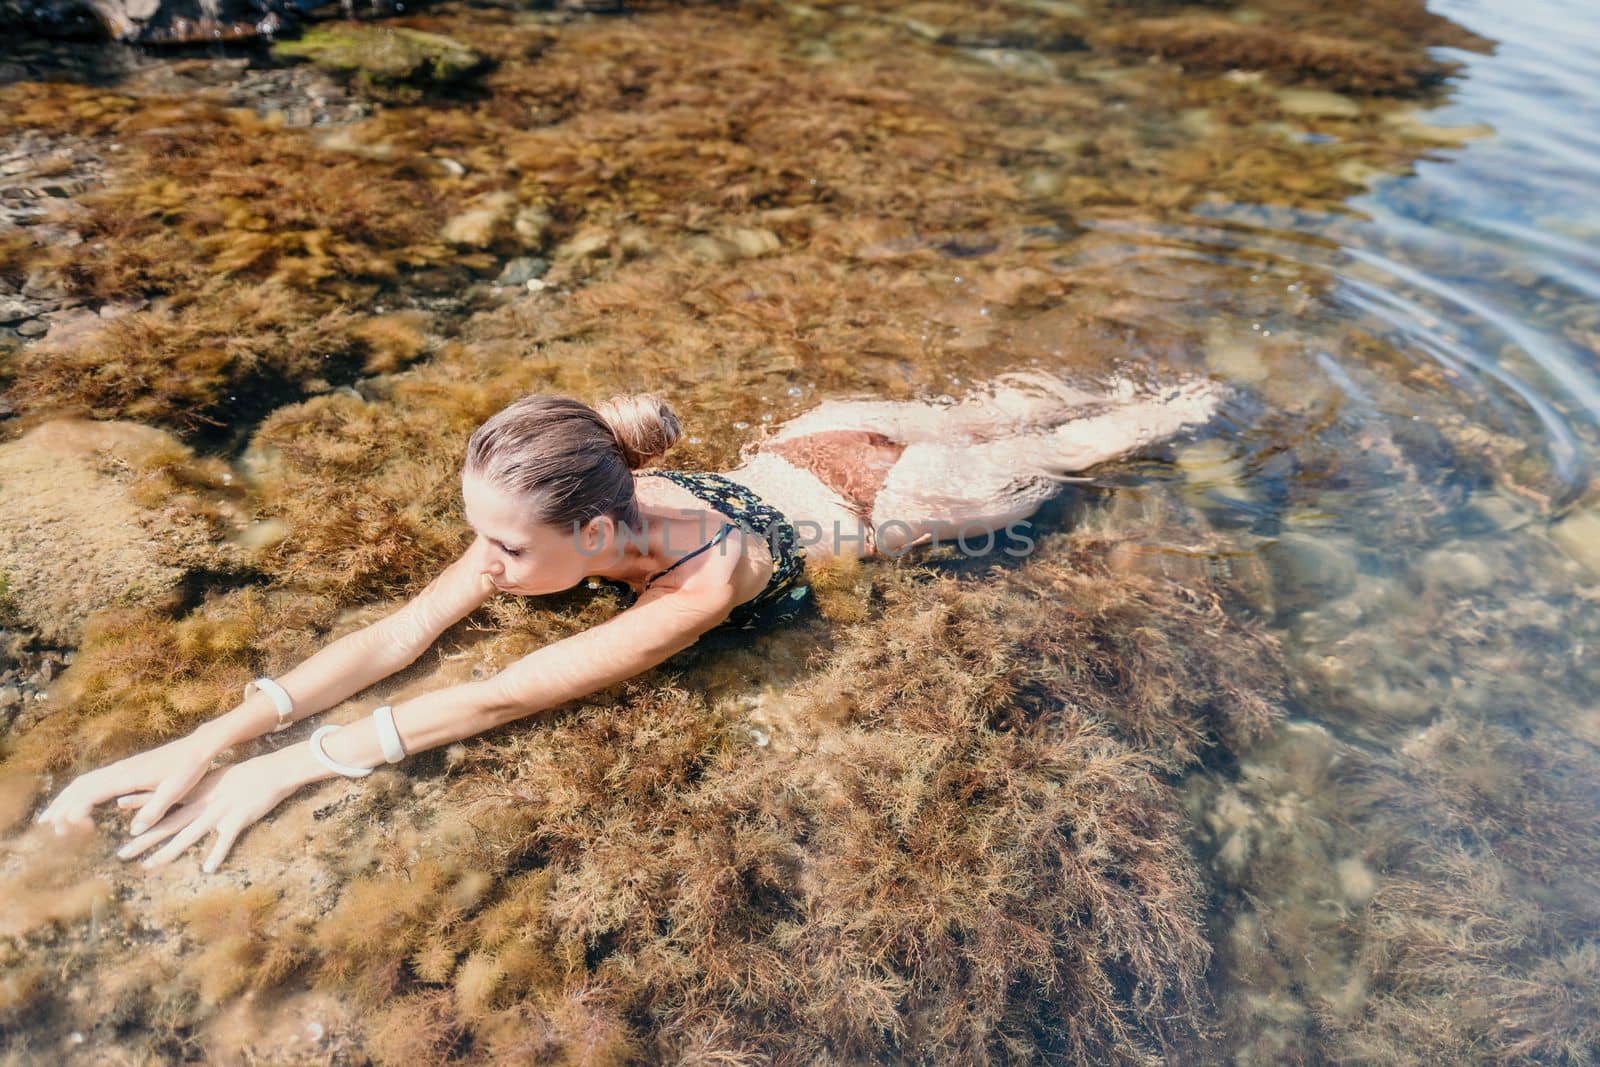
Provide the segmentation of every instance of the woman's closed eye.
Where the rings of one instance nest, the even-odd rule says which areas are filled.
[[[517,558],[521,556],[523,549],[510,547],[499,543],[498,547],[509,556],[513,558]]]

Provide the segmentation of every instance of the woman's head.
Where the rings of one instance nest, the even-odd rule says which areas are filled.
[[[617,523],[641,529],[632,473],[665,453],[682,434],[678,418],[658,396],[649,393],[618,396],[594,407],[566,395],[534,394],[515,401],[482,424],[470,437],[462,479],[468,520],[485,543],[487,569],[498,585],[511,591],[536,594],[568,589],[592,571],[597,555],[614,543]]]

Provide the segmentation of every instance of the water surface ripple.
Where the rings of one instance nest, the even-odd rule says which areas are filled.
[[[1372,177],[1342,213],[1213,200],[1172,217],[1091,216],[1073,266],[1114,264],[1169,278],[1204,267],[1221,272],[1207,343],[1207,363],[1266,398],[1260,422],[1239,424],[1232,440],[1179,458],[1194,502],[1259,547],[1278,585],[1274,624],[1292,663],[1296,718],[1275,741],[1243,757],[1239,775],[1196,775],[1188,785],[1198,836],[1224,891],[1213,919],[1221,959],[1214,976],[1229,1027],[1218,1053],[1238,1062],[1408,1062],[1437,1055],[1503,1062],[1590,1062],[1598,1050],[1592,1028],[1553,1009],[1535,1018],[1527,1010],[1540,996],[1592,998],[1598,989],[1593,918],[1600,910],[1591,833],[1600,798],[1592,773],[1600,738],[1593,701],[1600,524],[1594,476],[1600,413],[1600,6],[1556,0],[1439,0],[1431,9],[1496,43],[1487,54],[1440,50],[1463,64],[1444,106],[1397,120],[1437,144],[1406,173]],[[1488,925],[1513,922],[1544,907],[1542,924],[1484,942]],[[1568,855],[1574,865],[1558,874],[1528,857]]]

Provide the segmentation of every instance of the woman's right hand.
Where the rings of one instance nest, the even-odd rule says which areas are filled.
[[[183,798],[209,771],[218,752],[214,744],[197,733],[192,733],[153,749],[82,774],[62,790],[34,820],[39,824],[54,824],[57,834],[64,833],[69,825],[87,825],[92,807],[106,800],[130,794],[148,794],[130,827],[131,832],[140,833],[161,818],[172,805]]]

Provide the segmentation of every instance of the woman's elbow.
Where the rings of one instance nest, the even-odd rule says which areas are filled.
[[[408,612],[402,611],[381,620],[359,632],[358,638],[363,652],[382,665],[391,673],[410,665],[430,647],[436,635]]]
[[[488,728],[505,724],[542,709],[542,703],[507,677],[507,671],[471,685],[465,713]]]

